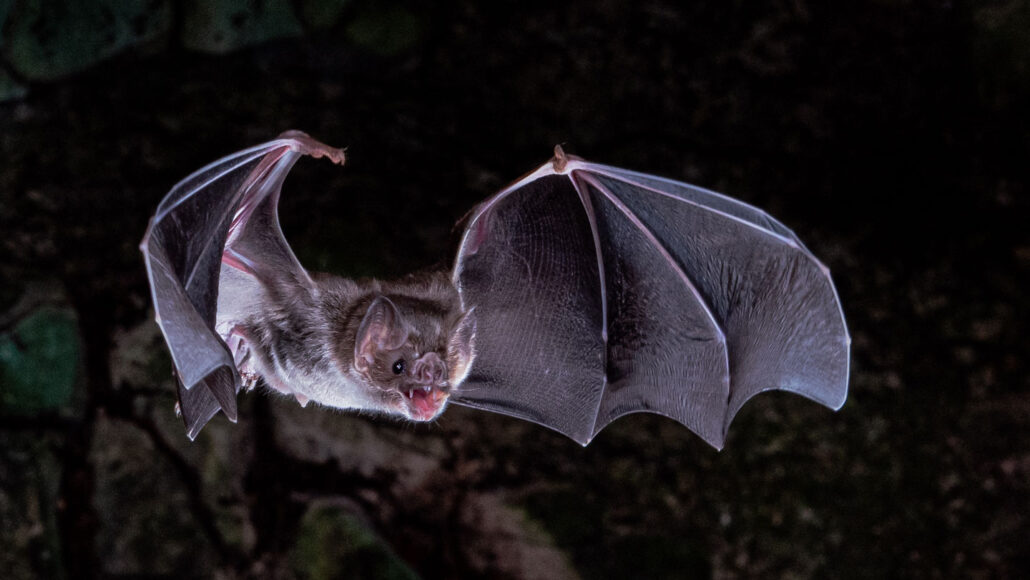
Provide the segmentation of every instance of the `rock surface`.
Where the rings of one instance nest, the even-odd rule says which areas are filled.
[[[1025,335],[1030,277],[1030,207],[1025,167],[1029,157],[1028,2],[954,3],[681,3],[663,0],[548,5],[392,2],[333,5],[313,24],[321,2],[257,2],[264,9],[297,11],[277,24],[290,32],[237,37],[248,48],[220,56],[186,50],[173,38],[145,46],[103,34],[118,51],[76,54],[62,43],[38,45],[52,67],[78,59],[74,75],[34,73],[12,60],[13,11],[51,4],[41,1],[3,3],[0,72],[32,91],[0,109],[0,313],[9,313],[35,282],[59,287],[61,321],[20,327],[51,309],[0,316],[0,399],[32,386],[33,407],[0,408],[0,566],[5,578],[62,577],[305,578],[334,575],[441,578],[618,577],[1020,577],[1030,566],[1026,548],[1030,499],[1030,344]],[[154,207],[172,184],[203,164],[293,127],[349,150],[347,167],[300,163],[281,202],[283,226],[302,262],[313,269],[388,277],[446,261],[450,227],[475,203],[547,158],[555,143],[590,159],[697,183],[759,205],[789,225],[834,273],[853,337],[852,396],[837,415],[789,394],[765,394],[744,407],[719,454],[671,420],[638,414],[613,423],[587,448],[520,421],[454,407],[432,426],[413,426],[308,407],[256,392],[241,396],[239,424],[217,417],[192,444],[174,415],[169,361],[154,327],[138,244]],[[64,369],[75,368],[69,396]]]

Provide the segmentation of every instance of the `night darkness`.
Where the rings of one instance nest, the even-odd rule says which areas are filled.
[[[0,2],[0,149],[0,576],[7,578],[823,578],[1019,578],[1030,572],[1030,378],[1027,286],[1030,281],[1030,1],[825,3],[796,0],[769,2],[426,2],[387,0],[249,2],[221,21],[189,2],[146,2],[127,28],[75,1]],[[302,160],[287,182],[280,210],[284,230],[306,267],[353,276],[391,277],[450,261],[456,223],[474,204],[549,158],[555,143],[586,159],[698,184],[764,208],[793,230],[833,273],[853,339],[849,400],[838,414],[789,394],[764,394],[742,408],[720,453],[670,419],[638,414],[613,423],[586,448],[525,422],[455,407],[428,427],[320,409],[256,393],[241,396],[239,424],[218,417],[191,443],[175,415],[170,361],[155,324],[138,243],[160,198],[183,176],[218,158],[289,130],[299,129],[348,152],[346,167]]]

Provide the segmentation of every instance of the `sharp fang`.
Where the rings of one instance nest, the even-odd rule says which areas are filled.
[[[414,390],[410,389],[408,391],[408,397],[409,399],[413,398],[413,391]]]

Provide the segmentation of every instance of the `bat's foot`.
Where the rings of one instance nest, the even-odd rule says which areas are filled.
[[[233,355],[234,362],[242,380],[242,388],[248,392],[254,389],[260,376],[255,367],[251,351],[248,345],[249,338],[244,327],[241,325],[237,325],[232,328],[227,336],[223,338]]]
[[[255,372],[241,372],[242,384],[243,389],[248,392],[254,389],[260,376]]]

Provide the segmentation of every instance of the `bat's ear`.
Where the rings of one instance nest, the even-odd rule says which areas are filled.
[[[459,321],[451,335],[448,345],[448,355],[447,360],[449,367],[449,381],[452,386],[458,386],[464,381],[468,374],[475,355],[476,318],[473,307]]]
[[[401,315],[394,304],[386,296],[378,296],[370,305],[359,327],[355,342],[354,366],[360,372],[366,372],[374,362],[376,352],[380,350],[394,350],[400,348],[407,341],[409,333]]]

